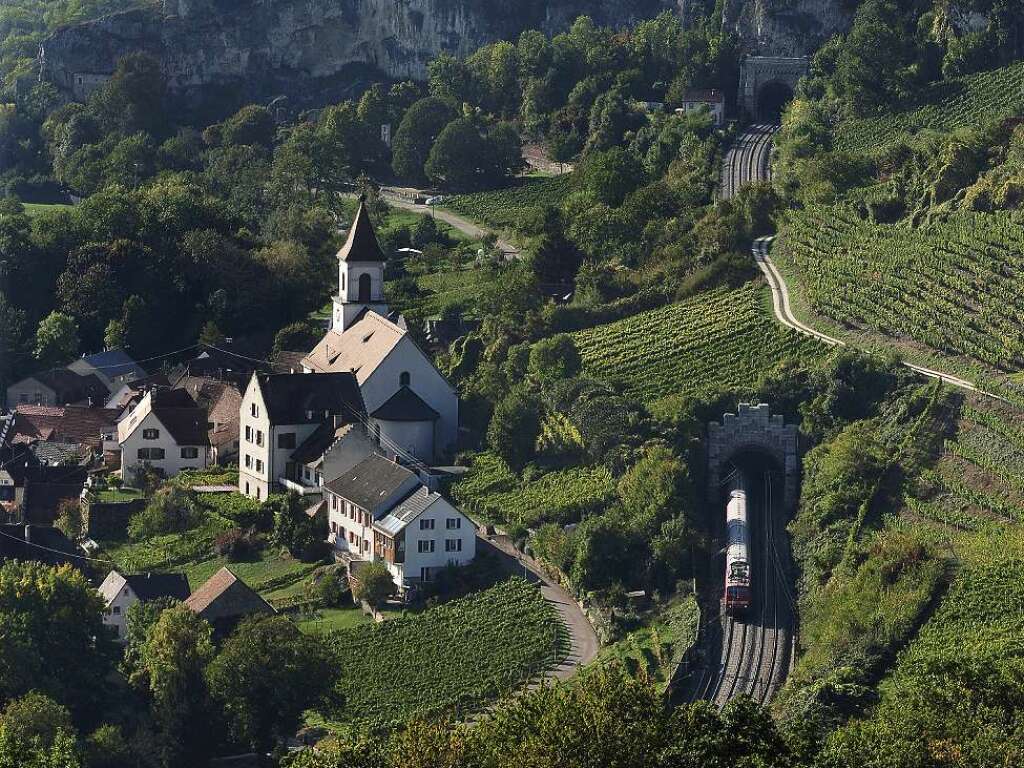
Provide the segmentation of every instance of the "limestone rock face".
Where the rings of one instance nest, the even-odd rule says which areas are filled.
[[[852,23],[854,14],[848,8],[853,4],[842,0],[726,0],[723,21],[726,27],[734,30],[739,37],[742,49],[751,55],[793,57],[811,55],[834,34],[846,32]]]
[[[362,73],[381,73],[393,78],[425,78],[427,63],[442,51],[466,55],[485,43],[500,39],[515,39],[523,29],[540,28],[553,33],[566,28],[579,14],[589,14],[599,23],[619,26],[652,16],[675,5],[669,0],[164,0],[163,7],[131,10],[60,30],[43,43],[40,53],[44,75],[69,97],[81,98],[113,71],[118,58],[132,51],[145,51],[159,60],[173,90],[185,94],[210,90],[211,85],[240,91],[247,99],[286,94],[300,101],[323,102],[343,97]]]

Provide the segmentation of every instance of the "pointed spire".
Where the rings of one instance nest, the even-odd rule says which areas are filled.
[[[375,232],[366,207],[365,195],[361,195],[359,199],[359,206],[351,227],[345,244],[336,256],[340,261],[353,262],[376,262],[381,263],[386,260],[377,240]]]

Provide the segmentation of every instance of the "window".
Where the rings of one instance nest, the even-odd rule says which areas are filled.
[[[258,486],[256,489],[256,496],[257,500],[261,500],[261,490]]]
[[[121,613],[121,607],[119,606],[113,606],[113,615],[120,615]]]
[[[254,418],[259,416],[259,409],[257,404],[252,402],[251,407],[251,414]]]
[[[360,276],[358,282],[358,296],[357,301],[361,303],[370,303],[371,299],[371,290],[372,280],[370,275],[365,273]]]
[[[433,553],[435,550],[435,543],[433,539],[429,540],[422,540],[418,541],[418,553]]]
[[[163,448],[140,448],[138,451],[138,459],[143,461],[154,460],[161,460],[165,458],[165,452]]]
[[[400,374],[400,386],[410,386],[411,376],[408,371],[405,371]]]
[[[181,447],[181,458],[186,459],[194,459],[198,458],[198,447]]]
[[[422,582],[426,582],[430,581],[430,577],[431,569],[428,567],[422,567],[420,577]]]
[[[296,449],[296,434],[294,433],[282,433],[277,436],[277,445],[278,449]]]
[[[434,519],[427,519],[425,518],[420,520],[420,530],[433,530],[435,526],[435,523]]]
[[[255,459],[255,468],[256,472],[263,473],[263,461],[260,459]]]
[[[342,270],[340,277],[340,291],[344,294],[346,283],[346,273]]]
[[[264,436],[262,430],[256,430],[256,446],[264,446]]]
[[[248,496],[250,493],[250,486],[248,482],[246,482],[245,487],[245,494]]]
[[[446,529],[451,530],[457,530],[461,528],[461,518],[447,518],[446,523]]]
[[[246,454],[244,458],[244,464],[247,469],[251,469],[253,464],[252,459],[252,455]]]
[[[462,539],[446,539],[445,546],[445,552],[462,552]]]
[[[363,550],[364,552],[369,551],[370,547],[370,543],[369,540],[364,539],[363,542]]]
[[[330,498],[331,498],[331,509],[333,510],[337,510],[337,497],[332,495]]]
[[[159,439],[160,434],[159,429],[153,428],[147,428],[143,430],[142,437],[147,440],[152,440]]]
[[[245,438],[246,442],[252,442],[252,429],[250,425],[246,425],[245,430]]]
[[[332,533],[337,534],[338,530],[338,527],[336,522],[335,521],[331,521],[330,525],[330,529]]]
[[[22,393],[19,395],[19,399],[20,403],[27,404],[29,403],[29,397],[28,393]]]

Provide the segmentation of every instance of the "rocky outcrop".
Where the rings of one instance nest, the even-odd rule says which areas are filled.
[[[760,56],[794,57],[811,55],[833,35],[847,31],[853,20],[852,3],[841,0],[726,0],[723,21],[725,27],[735,31],[745,52]]]
[[[481,45],[499,39],[514,39],[523,29],[540,28],[552,34],[566,28],[580,14],[590,14],[598,23],[621,26],[652,16],[670,7],[686,21],[708,13],[715,4],[709,0],[163,0],[163,5],[127,11],[60,30],[45,41],[40,53],[44,73],[67,97],[81,99],[110,76],[118,59],[127,53],[141,50],[159,59],[174,93],[236,103],[286,94],[299,104],[324,103],[348,96],[373,77],[424,78],[428,62],[443,51],[466,55]],[[738,34],[743,50],[756,55],[799,56],[812,53],[825,39],[849,26],[850,16],[841,0],[724,0],[723,23]]]
[[[552,33],[564,29],[580,14],[589,14],[599,22],[618,26],[651,17],[674,4],[669,0],[391,0],[164,0],[163,7],[131,10],[58,31],[43,43],[40,54],[44,75],[68,96],[81,98],[112,72],[118,58],[131,51],[144,51],[159,60],[174,92],[194,95],[219,86],[220,92],[249,99],[286,93],[300,102],[323,102],[343,96],[345,90],[370,71],[393,78],[424,78],[428,62],[442,51],[465,55],[489,41],[514,38],[525,28],[540,28]]]

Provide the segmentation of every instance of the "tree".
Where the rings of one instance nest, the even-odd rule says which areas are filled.
[[[33,562],[6,561],[0,568],[0,643],[5,650],[0,663],[0,704],[34,690],[45,694],[67,706],[74,713],[83,714],[98,703],[104,691],[104,679],[111,669],[113,648],[102,625],[103,604],[96,592],[81,573],[68,566],[54,568]]]
[[[559,334],[539,341],[530,348],[528,369],[529,373],[538,380],[548,382],[560,379],[572,378],[579,372],[581,365],[579,353],[571,336],[567,334]]]
[[[168,597],[161,597],[153,600],[135,602],[129,607],[125,614],[125,640],[124,653],[120,666],[121,671],[133,685],[142,688],[148,687],[148,678],[145,670],[142,653],[150,631],[159,619],[162,612],[180,603],[176,600]]]
[[[473,118],[464,117],[452,121],[441,131],[429,153],[424,170],[432,182],[445,184],[453,189],[470,189],[499,182],[522,168],[523,164],[520,139],[514,128],[506,123],[501,123],[484,135]]]
[[[36,692],[32,692],[8,703],[0,716],[0,768],[79,768],[80,764],[75,743],[76,734],[68,710],[46,695]]]
[[[520,469],[533,458],[537,438],[540,432],[540,415],[538,406],[534,399],[517,389],[497,404],[487,430],[487,445],[515,469]]]
[[[394,136],[392,146],[392,167],[397,176],[415,182],[422,182],[426,180],[424,168],[432,148],[438,136],[455,116],[455,112],[450,105],[438,98],[428,97],[415,102],[406,112]]]
[[[79,499],[64,499],[59,503],[55,526],[74,542],[83,535],[83,518]]]
[[[161,534],[182,532],[188,530],[198,522],[199,514],[193,497],[188,491],[173,485],[159,491],[150,501],[146,508],[132,516],[128,528],[129,536],[134,540],[141,540]]]
[[[299,321],[282,327],[274,337],[273,352],[278,353],[285,351],[302,351],[312,349],[319,339],[321,331],[308,321]]]
[[[126,335],[124,322],[121,319],[115,318],[109,321],[104,332],[104,345],[106,349],[120,349],[126,347]]]
[[[233,742],[265,753],[283,739],[292,735],[300,724],[302,713],[320,703],[331,693],[338,672],[332,663],[329,650],[316,638],[303,633],[285,616],[255,618],[242,622],[227,641],[206,672],[211,696],[225,714]]]
[[[268,499],[263,508],[273,513],[273,539],[276,544],[285,548],[296,557],[309,557],[314,555],[318,544],[326,538],[326,523],[318,517],[311,518],[306,512],[306,506],[301,497],[293,491],[286,495]]]
[[[375,561],[362,566],[356,571],[353,578],[352,589],[355,599],[368,603],[371,607],[376,608],[383,604],[395,591],[394,581],[386,566],[381,561]]]
[[[269,149],[273,147],[277,127],[273,115],[266,107],[255,105],[248,105],[243,107],[234,115],[223,123],[220,134],[222,143],[228,145],[258,145]]]
[[[682,513],[687,505],[690,488],[688,468],[667,446],[655,444],[646,448],[640,460],[620,478],[617,489],[620,500],[632,526],[652,536],[665,520],[674,515]]]
[[[198,341],[200,345],[216,346],[224,343],[225,337],[223,333],[214,321],[210,320],[205,323],[201,329]]]
[[[140,652],[146,687],[152,702],[152,712],[165,738],[162,747],[162,762],[167,765],[185,765],[202,764],[209,753],[210,727],[210,712],[205,673],[215,654],[211,626],[186,605],[181,604],[163,611],[150,630]]]
[[[36,334],[36,342],[34,357],[42,364],[48,366],[55,366],[64,364],[71,361],[77,357],[80,345],[77,324],[73,318],[60,312],[53,311],[39,323]]]
[[[90,99],[89,107],[111,130],[126,134],[141,131],[156,136],[175,121],[167,121],[165,112],[166,82],[159,64],[154,58],[142,53],[131,53],[120,59],[110,80],[95,92]]]

